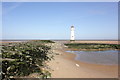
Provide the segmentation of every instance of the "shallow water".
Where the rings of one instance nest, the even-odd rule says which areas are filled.
[[[83,62],[95,64],[109,65],[118,65],[118,52],[120,52],[120,51],[114,50],[108,50],[104,51],[65,51],[68,52],[72,53],[76,55],[75,59],[78,60],[79,60]]]

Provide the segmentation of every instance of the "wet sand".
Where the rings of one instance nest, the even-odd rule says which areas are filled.
[[[75,57],[75,55],[67,52],[64,51],[66,51],[66,47],[63,46],[65,45],[61,44],[65,42],[63,42],[57,41],[54,47],[58,47],[55,49],[54,50],[55,53],[59,53],[59,55],[55,55],[54,60],[50,61],[48,64],[52,70],[51,72],[52,74],[52,78],[118,78],[118,66],[104,65],[91,64],[78,61],[74,59]]]

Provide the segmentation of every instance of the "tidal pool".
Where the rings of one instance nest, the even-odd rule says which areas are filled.
[[[75,59],[78,60],[82,61],[83,62],[94,64],[110,65],[118,65],[118,54],[120,51],[114,50],[108,50],[104,51],[65,51],[68,52],[72,53],[76,55]]]

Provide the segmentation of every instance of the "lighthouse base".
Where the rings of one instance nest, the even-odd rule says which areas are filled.
[[[72,41],[76,41],[74,40],[69,40]]]

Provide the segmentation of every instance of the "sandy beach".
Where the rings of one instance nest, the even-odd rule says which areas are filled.
[[[52,59],[52,60],[48,62],[48,66],[50,67],[50,71],[52,75],[52,78],[118,78],[118,66],[108,65],[101,65],[86,63],[79,61],[74,59],[76,55],[72,54],[68,52],[64,52],[67,50],[68,50],[66,46],[64,46],[64,43],[67,43],[71,41],[55,41],[55,43],[49,46],[52,46],[52,49],[51,50],[55,53],[57,54],[54,54],[54,59]],[[114,44],[118,44],[118,41],[75,41],[75,43],[105,43]],[[32,77],[32,78],[40,75],[32,74],[29,76],[27,77]],[[11,43],[9,42],[1,42],[4,43]]]
[[[66,47],[62,44],[67,42],[65,41],[55,41],[57,42],[53,45],[54,47],[53,52],[57,53],[60,55],[55,55],[54,58],[54,60],[50,61],[48,64],[52,70],[50,71],[52,74],[52,78],[118,78],[118,66],[104,65],[91,64],[78,61],[74,59],[75,57],[75,55],[67,52],[64,51],[66,51]],[[117,44],[117,41],[102,41],[102,43],[108,43]],[[100,42],[98,41],[95,42],[94,40],[93,42],[90,43],[101,43],[101,40]],[[82,43],[88,42],[86,41],[78,41]],[[77,40],[76,42],[78,42]]]

